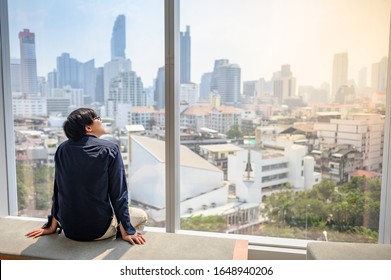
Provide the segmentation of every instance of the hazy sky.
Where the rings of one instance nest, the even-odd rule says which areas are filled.
[[[311,85],[318,86],[323,82],[330,82],[332,62],[334,53],[348,52],[349,62],[349,78],[357,80],[359,70],[363,67],[368,67],[368,82],[370,82],[370,65],[388,54],[391,0],[182,0],[180,22],[182,32],[188,24],[191,29],[192,51],[192,81],[199,83],[202,74],[213,70],[214,59],[226,58],[242,68],[242,81],[257,79],[262,77],[269,80],[274,72],[278,71],[282,64],[290,64],[293,74],[297,79],[297,85]],[[110,41],[113,24],[117,15],[122,14],[126,15],[127,57],[132,60],[133,68],[141,78],[145,86],[151,86],[158,68],[164,65],[164,0],[9,0],[11,57],[19,57],[18,32],[25,28],[36,34],[36,51],[39,76],[45,76],[56,67],[56,57],[67,51],[72,57],[84,62],[94,58],[96,67],[101,66],[110,59]]]

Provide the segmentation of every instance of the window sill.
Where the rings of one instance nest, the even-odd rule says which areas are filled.
[[[247,242],[243,240],[202,236],[193,236],[189,235],[147,231],[145,235],[147,239],[147,243],[142,246],[133,246],[119,239],[115,240],[110,239],[101,241],[83,242],[79,242],[68,239],[62,234],[54,234],[41,237],[37,239],[31,239],[24,237],[25,233],[42,225],[42,220],[13,217],[0,218],[0,227],[2,230],[0,233],[0,259],[41,259],[64,260],[74,260],[78,259],[87,260],[137,260],[173,260],[177,259],[186,260],[202,260],[247,259],[248,251]]]

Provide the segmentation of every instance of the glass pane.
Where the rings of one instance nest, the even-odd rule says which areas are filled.
[[[164,2],[160,0],[118,1],[79,1],[75,0],[51,1],[16,1],[8,1],[11,51],[11,71],[16,154],[18,197],[19,214],[25,216],[46,217],[50,210],[54,170],[54,154],[58,145],[66,139],[62,129],[62,124],[70,112],[79,107],[91,107],[101,116],[108,132],[101,137],[119,144],[125,166],[132,205],[143,208],[155,218],[150,220],[149,225],[164,226],[165,197],[164,186],[164,128]]]
[[[378,242],[380,189],[382,166],[389,30],[391,2],[379,0],[352,1],[300,0],[261,1],[257,0],[229,1],[181,0],[181,78],[181,135],[181,229],[304,239],[356,242]]]

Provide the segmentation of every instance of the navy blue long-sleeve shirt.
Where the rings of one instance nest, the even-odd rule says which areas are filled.
[[[128,234],[134,234],[136,231],[130,222],[128,207],[128,194],[124,168],[118,145],[109,141],[98,138],[92,135],[85,135],[81,140],[77,141],[68,140],[62,143],[58,148],[55,155],[55,176],[52,211],[52,216],[58,220],[66,236],[71,239],[79,241],[89,241],[103,236],[110,224],[114,214]]]

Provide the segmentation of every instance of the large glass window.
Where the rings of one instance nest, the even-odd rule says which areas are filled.
[[[80,106],[90,107],[96,110],[105,124],[108,132],[103,138],[117,143],[120,147],[128,177],[132,205],[145,208],[152,218],[149,225],[164,226],[165,221],[164,140],[165,121],[164,112],[165,103],[164,96],[164,17],[163,0],[136,1],[9,1],[9,36],[10,42],[12,106],[14,121],[15,147],[18,199],[18,213],[23,216],[46,217],[51,206],[54,166],[53,158],[58,145],[66,139],[62,129],[62,124],[69,113]]]
[[[182,0],[180,20],[181,82],[180,100],[181,104],[181,141],[183,152],[181,156],[181,228],[196,230],[303,239],[361,242],[378,242],[387,76],[390,14],[391,3],[387,1],[325,1],[321,0],[269,1],[248,0],[230,1]]]
[[[53,156],[58,145],[65,140],[61,126],[67,114],[77,107],[86,106],[94,108],[106,124],[109,133],[103,137],[120,145],[128,175],[131,203],[146,210],[150,218],[150,226],[163,227],[172,216],[166,208],[167,178],[165,140],[174,125],[164,119],[178,113],[177,128],[180,135],[180,191],[178,205],[181,229],[249,235],[337,241],[378,242],[384,132],[391,3],[381,0],[348,1],[304,0],[287,1],[231,0],[181,0],[179,33],[180,83],[176,96],[179,112],[166,112],[165,97],[167,60],[164,56],[165,44],[169,39],[164,37],[164,0],[113,1],[9,1],[10,80],[15,148],[18,214],[24,216],[45,217],[49,211],[54,169]]]

